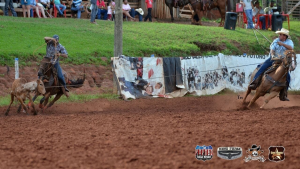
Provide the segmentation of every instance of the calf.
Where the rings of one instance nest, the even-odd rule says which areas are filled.
[[[38,80],[27,83],[23,83],[22,80],[23,79],[17,79],[13,82],[12,86],[11,95],[11,101],[9,106],[5,114],[7,116],[10,110],[10,108],[14,100],[14,96],[15,97],[18,99],[26,113],[28,114],[28,110],[24,103],[27,97],[28,98],[29,98],[31,106],[33,107],[34,115],[38,115],[36,111],[31,97],[30,94],[33,91],[35,91],[37,95],[42,94],[44,95],[46,92],[44,85],[42,81],[38,79]]]

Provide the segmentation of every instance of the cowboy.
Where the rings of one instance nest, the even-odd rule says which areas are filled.
[[[280,59],[278,56],[284,56],[284,52],[287,50],[293,50],[294,46],[294,44],[290,37],[289,33],[290,32],[286,29],[283,28],[279,31],[274,32],[280,36],[274,40],[270,46],[270,56],[260,67],[258,71],[255,75],[252,82],[250,83],[249,87],[254,90],[255,90],[260,80],[260,75],[265,72],[266,69],[272,65],[274,61]],[[283,89],[280,91],[280,95],[284,95],[284,97],[280,97],[281,99],[281,101],[289,101],[289,99],[287,97],[287,91],[289,86],[290,80],[290,74],[288,73],[286,81],[287,81],[287,86]]]
[[[42,79],[44,83],[45,82],[50,82],[44,77],[44,73],[46,73],[47,69],[49,63],[52,63],[57,72],[57,76],[60,82],[64,87],[65,91],[70,92],[69,91],[66,86],[66,84],[62,70],[59,64],[59,57],[61,56],[65,58],[68,58],[68,54],[65,48],[59,42],[59,37],[58,35],[54,35],[51,39],[51,37],[46,37],[44,38],[46,43],[47,43],[46,51],[46,55],[43,59],[40,65],[40,67],[38,73],[39,79]],[[68,98],[68,94],[65,92],[64,92],[66,95]]]

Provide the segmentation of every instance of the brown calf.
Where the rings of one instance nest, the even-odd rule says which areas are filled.
[[[24,83],[22,79],[17,79],[13,82],[12,86],[11,95],[11,101],[9,106],[5,114],[7,116],[10,110],[11,105],[13,102],[15,97],[18,99],[26,113],[28,114],[28,110],[24,103],[27,97],[28,98],[29,98],[31,106],[33,107],[34,115],[37,115],[32,99],[30,95],[31,92],[35,90],[36,94],[43,94],[43,96],[46,92],[43,82],[40,80],[33,81],[28,83]]]

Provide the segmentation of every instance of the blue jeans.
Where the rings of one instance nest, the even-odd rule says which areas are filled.
[[[92,8],[91,13],[91,22],[95,22],[95,18],[97,13],[97,6],[95,4],[91,4]]]
[[[83,6],[79,6],[75,7],[71,7],[71,11],[72,11],[76,12],[77,10],[77,18],[80,19],[81,17],[81,11],[83,8]]]
[[[57,60],[57,64],[56,62],[54,66],[56,68],[57,72],[57,76],[61,84],[65,87],[66,87],[66,83],[63,75],[62,70],[58,61]]]
[[[247,17],[248,24],[247,29],[253,29],[253,23],[252,19],[253,15],[252,13],[252,9],[248,9],[250,10],[245,10],[245,13]]]
[[[17,17],[17,14],[14,9],[13,5],[13,1],[11,0],[5,0],[5,8],[4,15],[7,16],[8,16],[8,5],[11,11],[13,16],[16,17]]]
[[[65,6],[61,4],[57,4],[59,5],[55,5],[56,9],[57,9],[60,15],[63,15],[64,10],[65,12],[66,6]]]
[[[139,15],[139,21],[142,21],[143,19],[142,15],[138,12],[134,10],[136,9],[132,8],[129,13],[130,13],[130,14],[134,19],[136,15]]]
[[[262,24],[262,28],[260,29],[265,30],[266,29],[265,20],[265,16],[260,16],[259,19]]]
[[[259,68],[258,72],[256,73],[253,79],[253,81],[257,79],[260,75],[266,71],[268,67],[272,66],[272,63],[275,61],[271,60],[271,57],[269,57],[263,64],[258,66]],[[287,89],[288,89],[290,81],[290,76],[289,71],[286,78],[287,84]]]
[[[101,19],[101,15],[104,14],[103,20],[107,20],[107,10],[103,9],[98,9],[97,18],[97,19]]]

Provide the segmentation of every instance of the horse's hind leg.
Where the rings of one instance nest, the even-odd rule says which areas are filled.
[[[62,95],[63,94],[57,94],[53,100],[51,101],[47,107],[48,108],[52,106]]]
[[[244,104],[248,95],[250,94],[251,90],[249,87],[244,97],[242,104]]]
[[[15,95],[11,94],[11,101],[9,106],[7,110],[6,111],[5,116],[7,116],[10,110],[10,108],[14,100],[14,96]]]
[[[264,108],[265,105],[278,94],[278,92],[272,91],[267,97],[264,102],[264,104],[260,107],[261,109]]]

